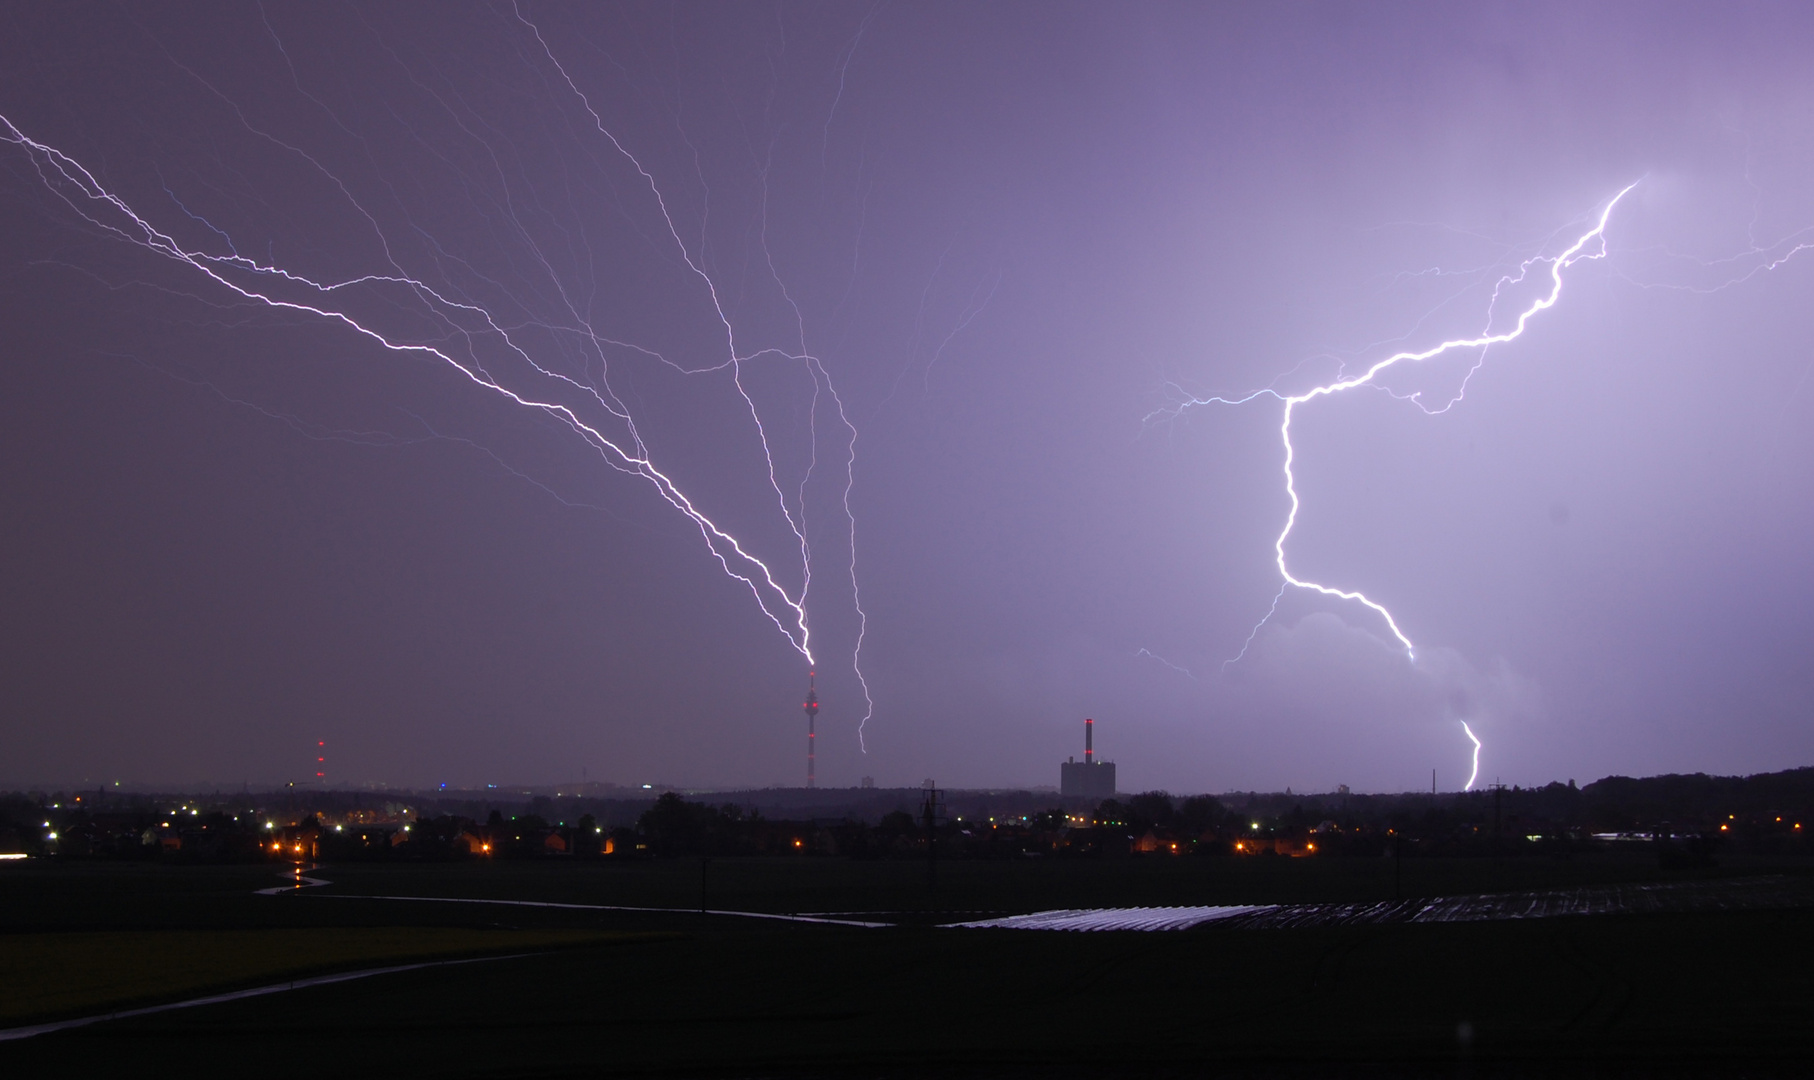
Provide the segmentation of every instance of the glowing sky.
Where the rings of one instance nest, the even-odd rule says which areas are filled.
[[[4,783],[291,780],[326,740],[332,779],[410,784],[593,780],[729,785],[798,783],[804,771],[802,614],[818,667],[821,784],[1051,785],[1087,714],[1125,789],[1334,788],[1460,787],[1471,770],[1512,783],[1671,771],[1752,772],[1813,762],[1814,304],[1814,92],[1802,58],[1814,21],[1794,7],[1389,6],[719,5],[574,7],[112,5],[0,12],[0,115],[235,282],[316,294],[359,325],[262,303],[83,219],[43,176],[44,152],[0,143],[0,423]],[[1287,517],[1278,398],[1186,409],[1188,401],[1305,394],[1397,354],[1503,329],[1550,285],[1542,259],[1562,254],[1634,180],[1559,296],[1515,341],[1403,366],[1294,410],[1292,573],[1379,601],[1417,648],[1415,662],[1372,610],[1294,589],[1281,597],[1273,546]],[[774,574],[762,576],[673,505],[672,491]],[[851,580],[852,520],[873,720],[851,661],[862,624]]]

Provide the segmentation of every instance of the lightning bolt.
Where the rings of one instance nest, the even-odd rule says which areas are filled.
[[[231,101],[186,66],[182,69],[234,109],[250,132],[301,158],[336,184],[351,206],[379,234],[386,269],[336,280],[319,280],[244,253],[226,233],[171,197],[182,213],[211,231],[225,248],[225,254],[185,245],[100,181],[90,169],[62,150],[33,138],[0,114],[0,141],[21,151],[45,188],[94,230],[194,271],[241,302],[336,323],[391,353],[431,358],[480,388],[568,428],[615,471],[638,477],[697,528],[710,554],[729,577],[749,590],[758,607],[809,665],[817,664],[806,604],[813,577],[805,523],[805,478],[794,504],[783,490],[768,432],[742,376],[746,363],[776,360],[801,364],[813,381],[812,459],[816,464],[820,394],[825,394],[848,437],[842,507],[849,520],[851,587],[860,623],[853,659],[871,717],[875,705],[859,663],[867,617],[856,585],[856,520],[851,506],[857,433],[821,359],[806,349],[803,322],[799,349],[743,349],[705,260],[685,242],[656,178],[606,124],[535,25],[518,10],[514,12],[611,149],[639,176],[686,268],[703,288],[722,331],[723,360],[700,367],[682,366],[660,353],[598,333],[517,218],[506,184],[504,216],[550,278],[564,316],[547,322],[505,317],[401,268],[375,219],[331,172],[304,151],[255,128]],[[628,350],[693,376],[727,371],[756,429],[777,503],[799,549],[799,587],[790,591],[773,568],[700,507],[654,462],[630,409],[610,385],[607,350]],[[520,343],[526,330],[576,335],[605,370],[596,384],[543,365]],[[434,330],[398,332],[364,312],[387,308],[430,317]],[[515,379],[494,374],[480,354],[481,341],[497,348],[506,364],[522,366]],[[462,123],[461,128],[484,146],[484,140]]]
[[[1400,351],[1377,361],[1359,374],[1320,385],[1298,394],[1286,394],[1269,387],[1238,398],[1191,397],[1166,410],[1174,415],[1188,408],[1209,404],[1240,405],[1268,396],[1284,404],[1279,430],[1284,449],[1283,479],[1290,506],[1283,528],[1274,543],[1276,563],[1283,584],[1268,613],[1254,627],[1236,660],[1245,654],[1260,629],[1271,619],[1286,588],[1294,587],[1361,604],[1378,615],[1411,660],[1415,661],[1415,647],[1387,607],[1360,592],[1299,578],[1290,571],[1285,548],[1297,521],[1301,503],[1293,467],[1297,456],[1290,432],[1299,408],[1317,400],[1366,386],[1378,387],[1375,379],[1393,367],[1425,361],[1451,353],[1472,350],[1481,352],[1468,376],[1481,365],[1486,349],[1516,340],[1523,335],[1532,318],[1557,304],[1563,290],[1563,271],[1580,261],[1605,257],[1604,232],[1614,208],[1638,183],[1632,182],[1606,202],[1593,226],[1557,255],[1525,259],[1517,273],[1503,276],[1495,287],[1485,329],[1478,336],[1446,340],[1428,349]],[[1494,310],[1506,288],[1522,282],[1538,265],[1546,265],[1550,288],[1520,311],[1512,325],[1504,331],[1493,332]],[[1427,413],[1443,412],[1460,400],[1460,392],[1455,399],[1435,411],[1424,406],[1416,394],[1408,397]]]
[[[644,478],[662,498],[692,522],[725,572],[750,590],[760,608],[810,664],[813,658],[804,604],[777,581],[770,567],[699,509],[649,458],[626,408],[615,399],[583,386],[611,415],[628,425],[630,440],[614,440],[562,402],[504,386],[473,358],[459,358],[439,346],[402,340],[370,325],[329,300],[359,286],[400,286],[457,327],[457,316],[476,317],[509,351],[543,377],[578,387],[578,381],[540,366],[484,308],[446,298],[423,281],[405,275],[371,274],[327,284],[242,255],[216,255],[186,248],[152,224],[72,157],[23,133],[10,119],[0,114],[0,141],[16,144],[29,155],[46,187],[85,221],[106,233],[193,269],[247,301],[337,322],[394,353],[426,355],[442,362],[479,387],[555,419],[581,437],[611,468]],[[305,299],[282,296],[273,285],[296,289]]]
[[[710,275],[696,262],[683,241],[653,176],[624,148],[557,57],[539,29],[513,0],[513,14],[528,28],[567,87],[580,100],[599,133],[636,168],[655,197],[671,237],[691,272],[705,284],[729,345],[734,382],[758,430],[771,482],[784,516],[799,545],[803,577],[798,602],[787,601],[799,614],[800,638],[796,643],[790,631],[789,638],[812,666],[816,666],[809,644],[804,607],[811,583],[811,561],[805,526],[805,487],[817,462],[816,426],[810,464],[800,484],[798,519],[789,507],[777,477],[770,443],[757,409],[741,378],[742,363],[755,357],[737,357],[734,330]],[[854,484],[857,432],[823,362],[807,350],[804,318],[777,270],[767,244],[767,169],[763,173],[761,244],[770,271],[795,316],[799,337],[799,354],[787,358],[804,364],[814,383],[813,417],[817,416],[817,393],[822,383],[848,435],[845,484],[840,503],[847,518],[850,559],[848,567],[853,606],[860,622],[852,654],[852,667],[864,695],[866,708],[857,728],[860,749],[866,753],[865,728],[876,706],[860,660],[867,629],[867,612],[863,609],[857,571],[856,519],[850,502]],[[826,138],[842,92],[849,60],[875,12],[872,8],[848,47],[840,73],[839,92],[826,122]]]
[[[1479,756],[1482,745],[1480,741],[1474,734],[1465,720],[1460,721],[1467,736],[1473,744],[1472,764],[1469,778],[1464,786],[1463,791],[1469,791],[1476,781],[1478,774]]]
[[[1165,658],[1154,653],[1144,647],[1140,647],[1133,656],[1137,658],[1144,657],[1154,660],[1196,682],[1196,677],[1187,669],[1171,662]]]

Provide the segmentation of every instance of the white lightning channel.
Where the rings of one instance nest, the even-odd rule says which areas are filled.
[[[631,443],[624,447],[584,420],[569,406],[503,386],[475,360],[464,361],[434,345],[395,339],[329,302],[333,297],[358,286],[399,286],[411,292],[454,325],[455,313],[475,317],[514,355],[543,376],[587,390],[614,416],[630,424],[630,417],[592,388],[537,364],[483,308],[446,298],[424,282],[402,274],[371,274],[328,284],[236,254],[222,256],[185,248],[149,222],[70,155],[25,135],[10,119],[0,115],[0,140],[23,149],[47,189],[90,225],[145,250],[189,266],[245,300],[340,323],[391,352],[433,356],[472,382],[527,408],[545,413],[573,430],[614,469],[645,478],[665,501],[692,521],[726,574],[749,588],[761,610],[810,664],[814,663],[803,596],[796,598],[775,578],[770,567],[709,518],[650,459],[630,425]],[[301,290],[307,300],[285,298],[260,281]],[[646,178],[648,174],[626,150],[622,152]],[[736,356],[734,349],[728,367],[750,358]]]
[[[1502,278],[1495,290],[1495,304],[1501,288],[1522,280],[1533,265],[1547,264],[1551,287],[1520,312],[1514,324],[1504,332],[1491,332],[1492,311],[1489,306],[1488,327],[1478,336],[1446,340],[1425,350],[1397,352],[1376,362],[1360,373],[1290,395],[1268,388],[1237,398],[1212,397],[1187,399],[1170,412],[1207,404],[1241,405],[1262,397],[1273,397],[1284,404],[1280,433],[1285,452],[1283,474],[1290,507],[1286,521],[1274,544],[1277,566],[1285,586],[1292,586],[1362,604],[1379,615],[1410,659],[1415,660],[1415,647],[1386,607],[1357,590],[1350,590],[1302,579],[1290,573],[1285,546],[1294,528],[1301,505],[1293,470],[1296,454],[1290,429],[1298,407],[1323,397],[1373,384],[1378,375],[1399,364],[1420,362],[1453,352],[1487,348],[1521,338],[1532,317],[1554,306],[1561,296],[1564,270],[1579,261],[1605,257],[1604,233],[1611,214],[1622,198],[1638,185],[1635,181],[1618,192],[1606,203],[1592,227],[1556,256],[1541,256],[1525,261],[1518,274]],[[1278,603],[1276,597],[1272,611],[1255,626],[1255,632],[1269,620]]]
[[[1480,741],[1474,734],[1465,720],[1460,721],[1467,736],[1473,744],[1472,765],[1470,775],[1462,790],[1469,791],[1476,781],[1478,774],[1479,756],[1482,745]]]
[[[655,179],[606,126],[601,115],[557,56],[537,25],[521,12],[521,6],[513,0],[512,13],[528,28],[563,81],[587,112],[599,134],[634,165],[656,200],[671,237],[691,273],[704,284],[723,329],[731,357],[724,366],[731,366],[734,385],[746,404],[757,429],[768,467],[769,479],[785,519],[799,546],[803,579],[797,602],[782,596],[797,613],[800,636],[795,646],[815,667],[804,609],[812,578],[811,558],[805,523],[805,486],[818,459],[815,426],[811,465],[800,485],[797,517],[781,489],[768,436],[754,402],[742,381],[742,362],[780,350],[767,350],[748,356],[737,356],[734,328],[720,298],[716,282],[694,258],[681,236]],[[804,319],[775,266],[767,242],[768,176],[766,166],[762,172],[761,246],[770,271],[795,317],[799,335],[799,355],[781,353],[786,359],[803,362],[814,381],[813,416],[816,412],[821,380],[849,437],[842,507],[847,519],[852,599],[859,623],[852,659],[853,670],[863,691],[866,708],[857,730],[860,747],[866,754],[865,727],[875,712],[875,703],[861,664],[861,653],[867,629],[867,614],[862,605],[856,565],[856,520],[851,503],[858,433],[822,361],[807,349]],[[847,48],[840,73],[839,98],[849,62],[876,10],[872,8]],[[838,99],[834,99],[826,124],[827,137]]]
[[[1196,682],[1196,677],[1191,671],[1164,658],[1144,647],[1140,647],[1133,656],[1137,659],[1143,656],[1154,660]]]

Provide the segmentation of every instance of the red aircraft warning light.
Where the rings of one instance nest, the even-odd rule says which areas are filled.
[[[816,691],[816,671],[809,671],[809,692],[803,705],[803,709],[808,719],[807,788],[816,787],[816,756],[815,752],[816,734],[816,717],[819,707]]]

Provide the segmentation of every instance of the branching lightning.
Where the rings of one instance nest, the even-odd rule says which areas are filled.
[[[1519,339],[1533,317],[1555,305],[1563,292],[1563,271],[1578,261],[1603,258],[1605,254],[1604,232],[1613,209],[1636,185],[1636,181],[1613,196],[1602,209],[1593,226],[1557,255],[1528,258],[1516,274],[1504,276],[1495,287],[1492,301],[1496,305],[1504,289],[1525,280],[1535,266],[1547,265],[1550,288],[1520,311],[1510,328],[1497,332],[1492,331],[1493,311],[1489,305],[1487,327],[1478,336],[1446,340],[1425,350],[1397,352],[1372,364],[1356,376],[1339,378],[1297,394],[1286,394],[1269,387],[1238,398],[1188,398],[1170,412],[1207,404],[1241,405],[1266,396],[1284,403],[1279,432],[1284,449],[1283,478],[1290,505],[1285,523],[1274,544],[1276,564],[1284,584],[1269,611],[1256,625],[1235,661],[1243,657],[1262,626],[1271,619],[1286,588],[1294,587],[1361,604],[1378,615],[1410,659],[1415,660],[1415,647],[1386,606],[1357,591],[1298,578],[1288,569],[1286,545],[1296,523],[1301,504],[1293,468],[1296,456],[1290,430],[1298,408],[1316,400],[1365,386],[1379,386],[1375,381],[1386,370],[1401,364],[1421,362],[1453,352],[1479,350],[1473,370],[1477,370],[1487,348]],[[1459,394],[1440,409],[1428,409],[1415,394],[1407,397],[1426,412],[1443,412],[1461,398]]]
[[[795,598],[776,580],[771,568],[694,505],[665,473],[649,460],[639,437],[620,445],[565,404],[501,385],[474,359],[457,357],[438,346],[399,340],[329,303],[330,298],[361,285],[402,286],[452,323],[461,315],[476,317],[512,353],[546,378],[578,386],[577,380],[542,367],[511,340],[510,333],[481,308],[448,299],[417,278],[374,273],[328,284],[241,255],[217,255],[185,248],[101,184],[84,166],[59,150],[26,136],[7,118],[0,115],[0,138],[28,152],[46,186],[78,215],[95,227],[161,256],[188,265],[245,300],[338,322],[392,352],[428,355],[447,364],[476,385],[558,420],[585,440],[612,468],[645,478],[668,503],[694,523],[725,572],[749,588],[762,610],[810,664],[813,660],[803,598]],[[620,401],[584,386],[599,403],[634,432],[633,420]],[[280,287],[292,287],[308,299],[293,299],[277,294]]]
[[[812,463],[816,464],[821,393],[847,435],[841,504],[848,521],[850,585],[859,625],[852,661],[867,704],[865,724],[875,709],[860,663],[867,618],[858,589],[852,499],[858,433],[822,359],[807,349],[802,318],[798,348],[739,349],[738,336],[700,242],[688,245],[655,176],[608,126],[537,27],[518,9],[513,12],[554,73],[546,82],[574,95],[608,150],[635,172],[684,268],[697,282],[719,324],[722,358],[701,366],[684,365],[652,349],[601,334],[586,314],[587,300],[569,296],[552,263],[518,220],[505,182],[504,220],[547,276],[560,317],[544,322],[506,314],[401,267],[376,218],[331,171],[304,151],[253,127],[236,105],[186,66],[176,64],[236,112],[249,131],[299,157],[326,177],[379,238],[384,269],[337,279],[317,278],[280,265],[274,256],[260,260],[169,192],[172,204],[214,236],[198,245],[181,242],[70,154],[30,136],[6,116],[0,116],[0,141],[21,151],[46,189],[88,226],[200,275],[239,302],[338,324],[389,352],[434,359],[477,387],[562,425],[617,471],[640,478],[694,526],[725,574],[749,590],[758,607],[810,666],[818,663],[806,608],[813,576],[806,524],[805,489],[814,469],[810,464],[793,499],[783,487],[767,428],[743,377],[744,365],[764,360],[800,365],[814,384],[809,419]],[[799,551],[797,589],[766,561],[686,494],[673,476],[655,463],[629,406],[610,384],[608,351],[627,350],[692,376],[726,371],[755,428],[775,498]],[[589,350],[588,375],[576,376],[530,354],[529,330],[571,335]],[[418,82],[485,151],[492,148],[443,99]],[[797,319],[800,313],[770,258],[770,270]],[[296,83],[296,90],[325,111],[327,106]],[[385,319],[405,311],[400,331]]]

